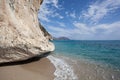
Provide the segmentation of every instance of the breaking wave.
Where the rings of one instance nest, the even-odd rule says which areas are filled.
[[[57,57],[55,57],[51,55],[47,57],[54,65],[56,69],[54,73],[55,77],[54,80],[78,80],[76,75],[74,73],[73,68],[69,65],[63,60]]]

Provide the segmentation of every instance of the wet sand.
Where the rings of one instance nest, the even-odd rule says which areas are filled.
[[[41,59],[37,61],[32,62],[24,64],[10,65],[5,66],[4,64],[4,66],[0,66],[0,80],[53,80],[54,78],[54,74],[55,68],[53,64],[48,60],[50,59],[44,58]]]

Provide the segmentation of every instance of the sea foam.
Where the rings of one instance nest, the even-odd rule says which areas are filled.
[[[57,57],[55,57],[51,55],[47,57],[54,65],[56,69],[54,73],[55,77],[54,80],[78,80],[77,76],[75,75],[73,70],[71,66],[67,64],[64,60]]]

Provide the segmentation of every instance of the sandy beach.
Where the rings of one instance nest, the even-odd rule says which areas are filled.
[[[24,64],[10,65],[4,66],[0,66],[0,80],[53,80],[54,78],[54,74],[55,68],[53,64],[48,60],[50,59],[44,58],[41,59],[37,61],[32,62]]]

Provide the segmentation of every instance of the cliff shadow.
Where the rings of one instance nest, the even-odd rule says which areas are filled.
[[[16,61],[12,62],[0,63],[0,67],[8,66],[19,65],[26,64],[37,61],[48,56],[49,55],[53,53],[51,52],[45,52],[47,53],[43,53],[40,55],[35,56],[26,60]]]

